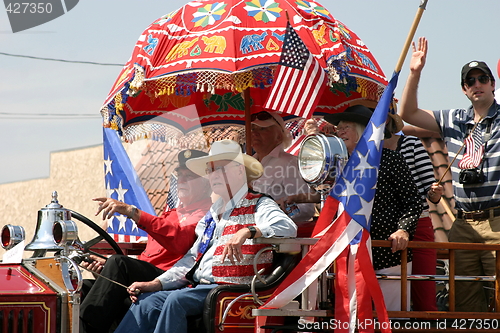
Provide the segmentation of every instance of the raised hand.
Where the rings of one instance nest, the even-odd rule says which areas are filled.
[[[428,47],[428,42],[426,38],[424,37],[420,37],[418,43],[418,48],[415,44],[415,42],[412,43],[412,47],[413,51],[411,60],[410,61],[410,71],[416,72],[420,72],[424,67],[425,65]]]

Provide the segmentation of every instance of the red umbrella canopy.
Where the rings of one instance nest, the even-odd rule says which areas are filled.
[[[254,112],[261,111],[273,81],[273,75],[280,59],[287,23],[289,21],[309,50],[318,60],[329,76],[329,87],[321,97],[315,115],[342,111],[345,106],[358,99],[378,100],[386,84],[385,75],[368,48],[355,33],[333,17],[327,9],[315,1],[269,0],[199,0],[190,2],[179,9],[153,22],[142,34],[136,44],[132,56],[122,70],[107,98],[101,111],[104,118],[104,126],[118,129],[127,141],[148,137],[163,139],[201,129],[214,133],[214,126],[244,125],[245,103],[242,91],[250,89],[250,100],[247,105]]]

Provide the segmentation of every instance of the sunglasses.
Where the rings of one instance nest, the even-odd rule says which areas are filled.
[[[477,77],[469,77],[465,79],[465,84],[470,87],[474,85],[476,81],[476,78],[481,84],[485,84],[489,82],[490,81],[490,77],[487,75],[482,75]]]
[[[278,122],[270,113],[265,111],[261,111],[261,112],[254,114],[251,115],[251,120],[252,122],[256,120],[256,119],[264,121],[269,119],[273,119],[281,128],[281,126]]]

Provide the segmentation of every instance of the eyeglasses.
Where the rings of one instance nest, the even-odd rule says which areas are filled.
[[[346,125],[346,126],[341,127],[337,127],[336,129],[337,133],[340,132],[344,132],[352,128],[351,127],[351,126]]]
[[[281,128],[281,126],[278,122],[269,112],[265,111],[261,111],[261,112],[254,114],[251,115],[251,120],[252,122],[256,120],[256,119],[264,121],[269,119],[273,119]]]
[[[477,77],[467,77],[465,80],[465,84],[470,87],[474,85],[476,81],[476,79],[482,84],[486,84],[490,81],[490,77],[487,75],[482,75]]]
[[[208,166],[205,170],[206,174],[209,175],[216,172],[220,171],[224,171],[226,169],[230,167],[236,167],[241,165],[239,164],[225,164],[227,165],[216,166],[212,166],[214,165]]]

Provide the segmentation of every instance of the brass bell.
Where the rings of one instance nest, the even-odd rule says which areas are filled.
[[[38,216],[36,230],[33,240],[25,247],[25,250],[31,250],[35,251],[33,257],[41,257],[45,256],[46,251],[57,251],[63,249],[63,247],[58,245],[54,240],[53,233],[53,227],[55,222],[69,220],[71,219],[71,212],[67,209],[63,208],[63,206],[59,204],[56,190],[52,194],[52,198],[51,203],[38,211]]]

